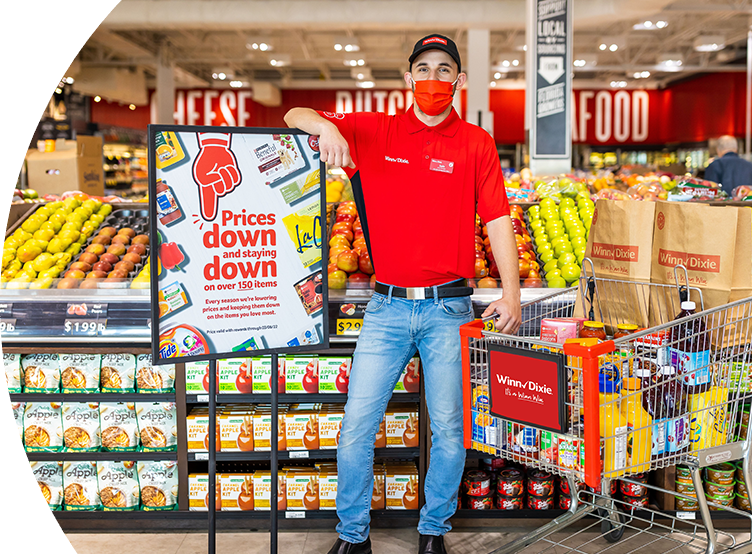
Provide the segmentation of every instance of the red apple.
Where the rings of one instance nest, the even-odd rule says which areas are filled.
[[[523,281],[522,286],[524,288],[543,288],[543,281],[539,278],[528,277]]]
[[[143,234],[133,237],[132,235],[132,241],[131,241],[133,245],[139,244],[144,245],[144,246],[149,245],[150,241],[149,236],[144,234]]]
[[[340,269],[348,273],[356,272],[358,268],[358,258],[356,250],[345,250],[338,255],[337,260],[337,264]]]
[[[356,218],[354,215],[346,213],[338,213],[335,220],[335,224],[338,223],[342,222],[351,223],[355,222]]]
[[[127,261],[135,265],[141,262],[141,255],[138,254],[134,252],[128,252],[123,256],[122,261]]]
[[[349,242],[353,242],[354,236],[351,230],[347,229],[343,229],[339,228],[341,229],[333,229],[332,234],[332,236],[343,235]]]
[[[352,231],[352,223],[348,221],[335,222],[332,228],[333,230],[342,229],[348,230]]]
[[[135,253],[141,256],[145,255],[146,251],[146,247],[142,244],[138,243],[133,243],[129,248],[128,246],[127,253]]]
[[[330,289],[346,289],[347,275],[344,271],[340,270],[336,270],[328,274],[328,284]]]
[[[374,271],[370,256],[367,251],[365,252],[361,252],[359,258],[359,268],[361,272],[365,274],[370,275],[374,273]]]
[[[99,261],[103,261],[113,265],[118,262],[120,258],[114,254],[106,252],[100,256]]]
[[[485,261],[486,257],[486,253],[485,252],[481,250],[481,251],[476,250],[475,255],[476,258],[484,259]]]
[[[339,270],[339,269],[336,263],[329,263],[328,266],[328,274],[333,272]]]
[[[480,278],[484,277],[488,275],[488,269],[486,263],[486,261],[482,259],[476,258],[475,263],[475,277]]]
[[[519,267],[519,279],[525,279],[528,277],[530,270],[530,264],[527,260],[523,259],[518,259]]]
[[[79,258],[79,262],[87,263],[91,265],[97,262],[99,259],[98,255],[87,251],[82,253]]]
[[[125,260],[124,260],[115,264],[113,269],[116,270],[121,269],[128,273],[132,271],[133,271],[134,267],[135,267],[133,263]]]
[[[500,277],[500,273],[498,267],[498,266],[495,261],[490,264],[489,269],[489,276],[495,279],[499,279]]]
[[[124,279],[127,277],[128,273],[122,269],[118,269],[111,271],[108,275],[107,279]]]
[[[369,288],[370,282],[370,276],[360,272],[356,272],[351,274],[348,278],[348,288],[363,289]]]
[[[99,261],[92,266],[94,271],[101,271],[106,273],[111,271],[112,270],[112,266],[109,262],[105,261]]]

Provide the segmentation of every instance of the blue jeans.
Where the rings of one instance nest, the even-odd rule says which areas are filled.
[[[452,528],[448,521],[457,508],[458,493],[465,461],[463,437],[462,372],[459,326],[474,319],[470,297],[412,300],[374,293],[365,311],[364,322],[354,355],[347,403],[337,452],[338,472],[337,511],[340,521],[336,529],[341,539],[351,543],[361,543],[369,536],[370,510],[373,486],[373,466],[375,437],[396,383],[406,365],[417,350],[420,354],[426,401],[430,417],[432,436],[430,464],[424,483],[425,504],[420,513],[419,533],[426,535],[444,535]]]

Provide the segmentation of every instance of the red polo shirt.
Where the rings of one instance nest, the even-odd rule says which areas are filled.
[[[473,278],[475,261],[474,232],[476,210],[485,223],[510,213],[495,142],[485,130],[460,119],[454,109],[440,125],[430,127],[421,122],[410,108],[405,114],[398,116],[367,112],[347,114],[318,112],[335,124],[348,143],[356,169],[345,168],[350,177],[359,172],[366,212],[372,259],[378,280],[386,284],[407,287],[439,285],[460,278]]]

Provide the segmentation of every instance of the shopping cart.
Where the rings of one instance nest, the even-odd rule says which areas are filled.
[[[514,553],[679,552],[683,553],[752,552],[752,541],[743,542],[713,526],[712,509],[745,517],[752,531],[752,515],[727,501],[706,499],[703,471],[720,463],[739,460],[738,471],[751,486],[749,412],[742,409],[752,390],[752,297],[703,311],[701,290],[692,287],[631,282],[592,277],[592,265],[588,259],[591,277],[585,271],[578,287],[553,292],[523,306],[520,332],[514,336],[483,330],[484,321],[471,322],[461,328],[464,375],[465,431],[466,447],[552,473],[567,481],[572,495],[570,509],[546,525],[498,549],[491,554]],[[644,329],[619,339],[602,342],[592,339],[559,343],[540,340],[541,326],[547,318],[570,318],[578,315],[603,322],[611,336],[619,323],[636,322]],[[612,494],[614,482],[676,497],[678,509],[665,511]],[[681,464],[692,480],[680,489],[670,490],[646,482],[643,477],[647,472]],[[545,377],[558,380],[558,410],[552,410],[539,396],[521,393],[520,386],[549,393],[548,385],[530,385],[538,367],[545,368]],[[681,301],[689,296],[697,303],[698,313],[676,320]],[[531,378],[531,382],[509,381],[510,360]],[[510,414],[510,405],[531,407]],[[614,544],[627,532],[628,539],[623,546]],[[676,282],[688,283],[685,269]],[[548,413],[545,425],[530,422],[541,420]]]

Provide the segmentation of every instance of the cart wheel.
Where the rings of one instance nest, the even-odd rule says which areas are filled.
[[[619,510],[614,509],[610,512],[611,516],[609,516],[609,511],[602,508],[598,511],[601,518],[601,532],[602,534],[608,542],[613,543],[620,541],[624,533],[626,518]],[[613,524],[611,517],[616,515],[620,524],[617,526]]]

